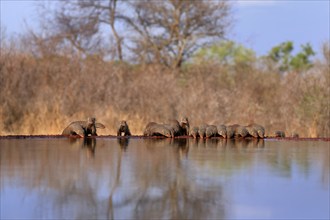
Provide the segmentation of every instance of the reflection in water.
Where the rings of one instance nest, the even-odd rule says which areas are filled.
[[[117,140],[120,147],[123,151],[126,151],[128,147],[129,143],[129,137],[123,136],[122,137],[118,137]]]
[[[86,149],[88,153],[87,153],[89,157],[94,157],[95,155],[96,144],[96,140],[95,138],[91,138],[85,137],[87,138],[83,138],[84,140],[83,148],[87,148]]]
[[[71,138],[71,137],[67,139],[70,144],[71,145],[75,146],[76,145],[81,145],[81,148],[85,150],[88,158],[93,158],[95,156],[96,144],[97,139],[92,137],[78,138]]]
[[[197,173],[192,175],[189,166],[182,162],[183,159],[187,159],[189,150],[189,141],[186,139],[165,139],[148,139],[143,142],[147,151],[143,153],[146,157],[136,159],[142,159],[143,163],[138,166],[133,166],[134,184],[140,186],[128,201],[132,201],[134,211],[133,216],[134,219],[157,219],[162,218],[169,219],[188,219],[225,218],[224,200],[222,190],[222,186],[211,182],[199,183],[192,181]],[[131,158],[134,164],[135,159]]]
[[[210,148],[222,148],[226,147],[233,148],[264,148],[264,139],[249,138],[233,139],[213,138],[209,139],[190,139],[191,143],[193,143],[195,147]]]
[[[118,138],[111,139],[101,138],[70,138],[66,139],[21,139],[0,140],[1,212],[1,219],[16,218],[91,219],[101,218],[106,219],[191,219],[254,218],[258,217],[267,218],[303,217],[328,218],[329,201],[326,196],[329,192],[329,148],[326,142],[275,142],[253,139],[244,140],[208,139],[201,140],[181,138],[148,139]],[[280,203],[265,197],[265,191],[269,192],[271,186],[271,193],[281,197]],[[306,188],[310,189],[308,194],[304,193]],[[268,216],[261,215],[266,212]],[[268,184],[264,184],[265,178]]]

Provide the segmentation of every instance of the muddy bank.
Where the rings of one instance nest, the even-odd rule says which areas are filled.
[[[22,139],[43,138],[80,138],[82,137],[76,136],[70,136],[70,137],[63,135],[3,135],[5,136],[0,136],[0,139]],[[265,140],[274,141],[279,141],[283,140],[288,141],[330,141],[330,137],[328,138],[302,138],[304,137],[299,138],[287,137],[283,138],[275,137],[267,137],[263,139]],[[90,136],[86,138],[107,138],[111,139],[118,138],[122,138],[143,139],[162,139],[166,137],[164,137],[154,136],[152,137],[148,137],[140,135],[135,135],[128,137],[120,137],[113,135],[102,135],[98,136]],[[176,139],[191,138],[193,137],[187,136],[179,136],[174,138]],[[221,137],[213,137],[209,139],[224,139]],[[254,139],[252,138],[244,138],[247,139]]]

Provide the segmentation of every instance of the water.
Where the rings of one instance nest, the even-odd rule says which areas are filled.
[[[133,138],[129,139],[103,138],[92,139],[40,138],[31,138],[27,139],[0,139],[1,186],[0,197],[0,219],[174,219],[323,219],[329,219],[329,142],[321,141],[277,141],[273,140],[257,141],[238,141],[210,140],[197,142],[192,139],[145,139]]]

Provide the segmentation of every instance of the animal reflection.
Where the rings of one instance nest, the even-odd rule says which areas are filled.
[[[226,146],[232,148],[264,148],[264,139],[259,139],[252,138],[248,139],[233,139],[226,142]]]
[[[129,138],[123,137],[119,137],[118,139],[117,137],[117,141],[120,147],[123,151],[127,151],[127,150],[129,143]]]
[[[84,141],[83,148],[86,149],[87,155],[89,157],[95,157],[96,143],[96,139],[94,138],[84,138]]]
[[[171,140],[171,144],[179,154],[180,156],[181,159],[183,155],[186,159],[188,157],[189,149],[189,142],[187,138],[180,138],[178,139],[173,139]]]
[[[130,138],[124,137],[118,137],[116,141],[120,149],[119,153],[108,162],[106,162],[107,169],[111,169],[109,183],[109,193],[103,204],[107,209],[105,218],[116,218],[119,212],[128,208],[132,210],[129,215],[130,219],[158,219],[162,218],[171,219],[203,219],[208,218],[221,219],[226,217],[226,205],[223,201],[225,200],[221,184],[217,184],[206,181],[200,181],[198,173],[194,172],[194,168],[187,166],[188,157],[190,153],[194,154],[194,148],[199,148],[203,151],[209,149],[217,151],[224,149],[257,148],[264,147],[264,140],[255,138],[237,139],[212,138],[204,139],[182,138],[157,138],[143,139],[140,146],[132,147],[132,151],[129,159],[123,156],[122,152],[127,150],[130,142]],[[95,155],[96,143],[96,138],[88,138],[82,139],[72,138],[72,144],[79,143],[83,149],[88,149],[91,155]],[[219,160],[224,168],[233,162],[226,159],[225,154],[218,154],[223,159]],[[234,165],[240,167],[248,162],[243,163]],[[91,201],[95,199],[91,194],[85,196],[90,196]],[[124,181],[128,178],[133,181]],[[118,200],[118,194],[122,199]],[[199,165],[201,169],[204,165]],[[88,185],[91,189],[95,189]],[[118,149],[111,152],[118,151]],[[111,163],[110,167],[107,166]]]
[[[68,139],[69,143],[73,146],[78,146],[85,151],[88,158],[93,158],[95,156],[96,144],[96,138],[94,138],[86,137],[82,140],[78,138],[70,138]]]
[[[193,147],[206,148],[226,148],[224,147],[233,148],[264,148],[264,139],[249,138],[241,139],[230,139],[216,138],[213,138],[209,139],[190,139],[190,145]]]

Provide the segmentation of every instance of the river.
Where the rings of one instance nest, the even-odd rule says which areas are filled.
[[[0,139],[0,175],[1,179],[0,200],[0,219],[180,219],[329,219],[329,141],[297,140],[277,140],[273,139],[239,141],[218,139],[198,140],[182,138],[174,139],[114,138],[99,137],[86,139],[54,138],[8,138]]]

